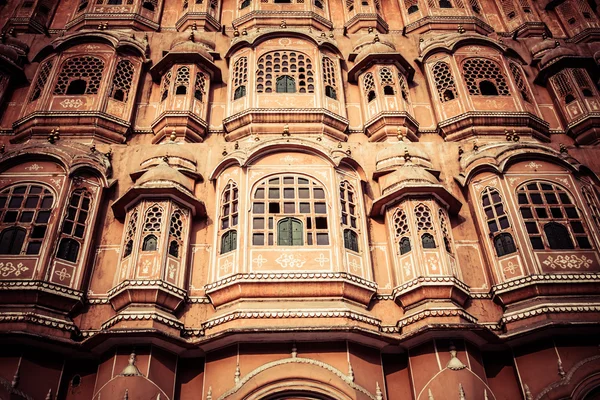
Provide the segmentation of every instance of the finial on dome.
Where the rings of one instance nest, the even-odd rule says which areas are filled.
[[[450,351],[451,358],[447,365],[447,368],[453,370],[460,370],[466,368],[466,364],[465,366],[457,357],[457,353],[456,348],[452,342],[450,342],[449,353]]]
[[[135,364],[136,360],[136,356],[135,352],[132,352],[129,357],[128,364],[122,371],[120,375],[123,376],[139,376],[143,375],[141,373]],[[126,396],[128,395],[126,392]]]
[[[380,41],[380,39],[378,34],[375,34],[373,41],[373,43],[381,42]]]

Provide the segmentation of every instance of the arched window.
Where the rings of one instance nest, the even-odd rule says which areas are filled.
[[[575,100],[574,92],[573,87],[570,80],[565,71],[561,71],[550,78],[552,84],[559,96],[559,97],[563,99],[566,104],[568,104]]]
[[[237,185],[233,182],[229,182],[225,187],[222,193],[221,200],[220,230],[227,230],[237,226],[239,217],[238,202],[238,190]],[[234,230],[229,230],[222,235],[221,240],[221,254],[236,249],[237,241],[237,232]]]
[[[16,227],[11,227],[3,230],[0,234],[0,254],[7,254],[16,255],[20,254],[24,244],[26,236],[26,230],[22,228]]]
[[[358,252],[358,234],[356,231],[358,228],[358,221],[357,198],[353,186],[347,181],[342,181],[340,185],[340,203],[342,227],[348,228],[344,230],[344,244],[345,248]]]
[[[171,71],[168,71],[165,75],[163,79],[163,81],[161,93],[161,102],[165,100],[168,96],[171,81],[171,77],[172,77]]]
[[[206,76],[202,73],[197,71],[196,76],[195,84],[194,97],[199,101],[203,101],[203,99],[205,95],[206,81]]]
[[[184,220],[185,216],[183,211],[179,209],[175,209],[171,215],[169,231],[169,241],[168,254],[176,258],[179,258],[180,248],[183,244]]]
[[[357,252],[359,251],[358,241],[358,237],[357,233],[352,230],[348,229],[345,229],[343,234],[344,238],[344,247],[347,249]]]
[[[586,97],[595,97],[594,89],[589,76],[588,72],[584,69],[572,69],[573,76],[578,88],[580,88],[582,94]]]
[[[282,51],[273,51],[265,54],[259,58],[257,65],[256,89],[258,93],[295,93],[296,91],[300,93],[314,93],[314,73],[312,61],[308,56],[302,53],[294,51]]]
[[[434,238],[431,234],[427,233],[426,233],[421,236],[421,240],[423,249],[432,249],[436,248],[436,246]]]
[[[400,256],[408,253],[411,251],[411,247],[410,240],[408,237],[404,237],[400,240],[399,245]]]
[[[582,249],[591,249],[591,245],[585,224],[579,211],[566,190],[554,183],[539,181],[534,181],[520,187],[517,192],[521,215],[525,223],[525,227],[534,249],[572,249],[576,247]],[[573,238],[576,240],[574,245]]]
[[[49,189],[37,184],[17,184],[4,189],[0,193],[0,228],[5,232],[3,241],[0,245],[0,254],[19,254],[23,251],[27,254],[36,255],[40,252],[52,211],[53,203],[53,196]]]
[[[220,254],[224,254],[231,251],[235,250],[237,247],[237,231],[235,230],[230,230],[226,232],[221,236],[221,249]]]
[[[481,58],[471,58],[463,61],[463,73],[469,94],[474,96],[479,95],[510,96],[510,92],[504,76],[498,64],[492,60]]]
[[[60,245],[56,257],[74,262],[77,260],[80,246],[83,242],[89,214],[91,209],[91,202],[92,196],[86,189],[76,189],[71,195],[67,209],[63,221],[61,231],[61,246]]]
[[[407,9],[408,14],[412,14],[418,11],[419,9],[418,4],[418,0],[404,0],[404,4],[406,9]]]
[[[398,208],[394,213],[393,218],[394,231],[396,240],[399,245],[400,255],[403,255],[411,251],[410,237],[410,230],[406,213],[402,209]]]
[[[444,244],[445,248],[448,253],[453,253],[452,248],[451,238],[449,229],[445,214],[442,210],[443,209],[439,209],[439,214],[438,212],[440,222],[440,226],[444,242]]]
[[[526,82],[521,71],[520,67],[513,62],[512,61],[509,65],[512,74],[515,81],[516,86],[520,93],[523,100],[527,102],[531,102],[531,97],[528,90]]]
[[[289,243],[289,236],[279,237],[281,229],[278,222],[285,218],[291,217],[302,224],[298,225],[290,219],[287,226],[283,228],[285,232],[298,232],[300,225],[305,236],[302,242],[307,245],[329,245],[329,228],[327,212],[327,206],[324,189],[319,183],[312,179],[301,176],[285,174],[271,177],[262,181],[253,189],[252,200],[252,245],[274,245],[276,239],[282,238],[285,243]],[[276,244],[282,244],[278,240]]]
[[[453,8],[452,3],[448,0],[439,0],[439,7],[442,8]]]
[[[279,93],[295,93],[296,89],[295,82],[293,78],[287,75],[279,76],[276,80],[276,92]]]
[[[158,246],[158,240],[157,238],[154,234],[150,234],[144,238],[142,247],[142,251],[156,251]]]
[[[400,73],[398,73],[398,78],[401,95],[404,101],[409,101],[408,88],[408,86],[405,77]]]
[[[80,245],[76,240],[68,238],[63,238],[60,242],[57,253],[57,258],[72,262],[76,262],[78,257]]]
[[[277,244],[280,246],[302,246],[304,233],[303,232],[303,224],[298,218],[287,217],[280,220],[277,225],[278,226],[277,230],[278,234]]]
[[[155,11],[157,5],[157,1],[155,0],[148,0],[150,1],[145,1],[142,3],[142,7],[147,10],[153,12]]]
[[[188,87],[190,82],[190,71],[188,67],[184,66],[178,69],[177,71],[175,83],[175,95],[183,95],[187,94]]]
[[[232,79],[234,91],[234,100],[238,99],[246,95],[247,71],[247,57],[240,57],[234,64],[232,76],[234,78]]]
[[[131,88],[134,73],[134,69],[133,65],[130,61],[126,60],[121,60],[117,65],[110,93],[110,96],[116,100],[125,102],[127,101],[129,92]]]
[[[100,86],[104,67],[104,63],[100,58],[89,56],[80,56],[71,58],[64,62],[54,90],[54,95],[75,94],[97,94]]]
[[[38,75],[33,89],[31,93],[29,101],[35,101],[40,97],[42,92],[45,87],[47,81],[53,66],[53,60],[50,60],[43,63],[39,69]]]
[[[243,9],[250,6],[251,4],[251,0],[243,0],[240,6],[240,9]]]
[[[374,91],[375,86],[373,74],[371,73],[366,73],[363,79],[363,83],[364,91],[366,94],[368,102],[370,102],[376,98],[375,89]]]
[[[127,231],[126,231],[124,243],[125,243],[123,254],[123,258],[127,257],[132,253],[135,236],[137,228],[138,216],[139,216],[137,208],[130,215],[127,227]]]
[[[591,212],[594,223],[596,225],[596,229],[600,232],[600,207],[598,204],[598,200],[597,195],[595,189],[591,186],[584,186],[582,189],[582,193]]]
[[[323,73],[323,80],[325,87],[325,95],[332,99],[337,100],[337,83],[334,62],[328,57],[323,57],[322,61]]]
[[[500,233],[494,237],[493,241],[497,256],[499,257],[516,252],[516,247],[512,235],[508,233]]]
[[[449,65],[445,62],[438,62],[432,67],[433,76],[440,101],[445,102],[453,100],[457,97],[457,93],[455,84]]]
[[[383,87],[384,95],[393,95],[395,94],[394,85],[394,81],[392,71],[388,68],[381,68],[379,72],[379,74],[380,82]]]

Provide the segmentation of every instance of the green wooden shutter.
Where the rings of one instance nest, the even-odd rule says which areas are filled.
[[[286,77],[287,85],[286,93],[295,93],[296,91],[295,87],[295,83],[294,79],[290,77]]]
[[[285,218],[278,223],[278,245],[285,245],[283,246],[291,245],[291,218]]]
[[[302,246],[303,244],[303,231],[302,222],[296,219],[291,219],[292,225],[292,245],[297,246]]]
[[[286,87],[287,83],[286,80],[286,76],[284,76],[279,78],[278,77],[276,84],[276,92],[279,93],[285,93],[286,91]]]

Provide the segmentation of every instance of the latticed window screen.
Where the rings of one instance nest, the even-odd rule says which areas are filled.
[[[206,77],[203,73],[199,72],[196,73],[195,85],[194,96],[197,100],[202,101],[205,96],[206,92]]]
[[[170,70],[165,74],[165,75],[163,79],[161,93],[161,102],[165,100],[168,96],[169,90],[170,87],[172,74]]]
[[[142,251],[156,251],[158,247],[158,237],[162,228],[163,208],[156,204],[154,204],[147,209],[144,220],[142,231]]]
[[[419,9],[418,4],[418,0],[404,0],[404,5],[406,9],[408,14],[412,14],[418,11]]]
[[[480,58],[470,58],[463,62],[463,74],[468,91],[470,95],[489,95],[510,96],[510,92],[504,76],[498,64],[488,59]]]
[[[323,57],[322,61],[323,75],[323,80],[325,88],[325,92],[326,96],[333,99],[337,99],[337,86],[335,68],[334,62],[328,57]]]
[[[266,54],[260,57],[257,64],[257,82],[256,89],[258,93],[271,93],[277,91],[276,83],[281,82],[281,78],[285,76],[290,78],[295,82],[298,93],[314,93],[314,79],[313,66],[310,58],[301,53],[292,51],[275,51]]]
[[[567,104],[575,100],[574,91],[570,79],[565,71],[561,71],[550,78],[552,84],[556,90],[563,101]]]
[[[190,83],[190,69],[186,66],[182,66],[177,70],[175,82],[175,94],[180,95],[187,94],[187,90]]]
[[[409,98],[408,85],[404,76],[400,73],[398,73],[398,79],[400,90],[401,95],[404,101],[409,101]]]
[[[556,7],[556,9],[559,13],[567,22],[567,24],[571,25],[575,25],[576,24],[578,15],[577,16],[576,10],[571,2],[565,2]]]
[[[176,209],[171,213],[169,232],[169,237],[168,254],[173,257],[178,258],[180,257],[180,250],[183,244],[184,218],[184,213],[180,209]]]
[[[449,101],[454,99],[457,97],[457,93],[455,83],[449,65],[445,62],[438,62],[432,67],[433,76],[440,101],[443,102]]]
[[[600,232],[600,207],[598,203],[598,198],[593,187],[584,186],[582,189],[582,192],[588,206],[592,214],[592,217],[597,230]]]
[[[260,183],[254,191],[252,198],[252,245],[281,245],[281,241],[275,242],[276,237],[284,239],[286,243],[292,234],[300,227],[303,231],[303,243],[307,245],[329,245],[327,207],[324,188],[317,182],[311,179],[294,175],[285,175],[269,178]],[[284,236],[277,236],[279,228],[284,229]],[[291,217],[292,219],[279,225],[281,219]],[[297,243],[299,239],[295,239],[293,243]]]
[[[369,73],[365,74],[364,78],[363,79],[363,86],[365,94],[366,95],[369,102],[376,98],[375,89],[374,91],[375,86],[375,82],[374,79],[373,74],[369,72]]]
[[[447,220],[445,214],[442,209],[439,209],[438,215],[440,223],[440,226],[444,242],[445,248],[448,253],[453,253],[452,249],[452,245],[450,233]]]
[[[500,0],[500,4],[502,9],[503,14],[505,15],[508,20],[513,20],[516,16],[515,6],[513,0]]]
[[[84,189],[76,189],[71,195],[67,209],[66,215],[64,217],[61,230],[61,237],[57,253],[57,258],[63,259],[72,262],[76,262],[78,257],[79,251],[83,241],[91,207],[91,201],[92,197],[91,193]]]
[[[584,18],[588,20],[592,20],[596,19],[594,14],[587,1],[585,0],[576,0],[576,3],[579,10]]]
[[[238,190],[237,185],[233,182],[229,182],[224,189],[221,198],[221,203],[220,230],[228,230],[222,235],[221,242],[221,254],[236,249],[237,243],[237,233],[230,233],[232,228],[235,228],[238,224],[239,217],[238,202]]]
[[[241,57],[234,63],[233,72],[233,80],[232,80],[234,92],[234,100],[242,97],[246,95],[247,71],[247,57]]]
[[[63,65],[54,90],[54,95],[73,94],[97,94],[100,86],[104,66],[104,62],[98,58],[90,56],[81,56],[68,59]]]
[[[31,184],[9,186],[0,192],[0,226],[3,230],[0,234],[0,254],[11,254],[18,255],[23,251],[27,254],[36,255],[40,252],[52,211],[53,203],[53,196],[50,190],[40,185]]]
[[[531,102],[531,98],[523,75],[520,68],[515,63],[511,62],[509,65],[511,73],[515,81],[516,86],[520,93],[522,98],[527,102]]]
[[[385,67],[379,70],[379,77],[382,88],[383,87],[385,95],[395,95],[394,84],[394,80],[392,71],[389,68]]]
[[[134,209],[130,216],[126,232],[125,239],[124,244],[125,242],[123,253],[123,258],[125,258],[132,253],[134,241],[137,229],[137,224],[139,217],[138,209]]]
[[[431,232],[434,232],[433,226],[432,215],[430,209],[425,204],[421,203],[414,208],[414,212],[416,223],[417,230],[419,233],[422,232],[421,237],[422,248],[436,248],[435,240]]]
[[[121,60],[117,65],[110,93],[111,97],[117,100],[126,102],[130,91],[133,79],[134,71],[133,65],[130,61],[126,60]]]
[[[398,243],[400,255],[406,254],[411,251],[410,234],[410,230],[406,213],[401,208],[397,208],[393,215],[393,222],[395,238],[397,243]]]
[[[534,249],[572,249],[576,248],[587,249],[591,248],[591,244],[588,238],[588,234],[580,212],[572,200],[571,196],[563,188],[556,184],[548,182],[537,181],[528,183],[520,187],[517,192],[521,215],[525,223],[525,227]]]
[[[340,185],[340,202],[342,227],[344,228],[344,244],[345,248],[355,251],[358,251],[358,235],[357,231],[358,227],[358,214],[356,193],[352,185],[347,181],[342,181]]]
[[[40,68],[36,81],[29,100],[30,102],[37,100],[40,96],[47,82],[48,78],[53,66],[53,60],[49,60],[44,62]]]
[[[575,80],[577,86],[585,97],[594,97],[594,89],[588,74],[585,69],[572,69],[573,76]]]

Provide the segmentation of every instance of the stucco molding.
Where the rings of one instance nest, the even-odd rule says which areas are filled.
[[[470,292],[469,286],[468,286],[457,278],[450,276],[427,276],[425,277],[421,276],[405,283],[395,288],[393,292],[393,296],[397,296],[407,291],[412,290],[416,286],[428,286],[449,285],[455,285],[466,293]]]
[[[535,284],[576,283],[595,283],[600,282],[600,273],[583,273],[579,274],[537,274],[515,279],[492,286],[491,292],[494,297],[505,292],[526,287]]]
[[[0,282],[0,290],[37,290],[58,295],[64,297],[68,297],[74,300],[82,300],[84,293],[81,291],[76,290],[60,285],[58,285],[44,281],[34,280],[5,280]]]
[[[431,317],[459,317],[464,319],[472,323],[477,323],[477,319],[463,310],[455,309],[430,309],[428,310],[424,310],[412,315],[402,319],[398,321],[397,325],[400,329],[417,322],[423,319]]]
[[[130,313],[124,313],[118,314],[107,321],[101,325],[101,329],[104,330],[108,329],[120,322],[125,321],[150,321],[150,320],[158,322],[173,328],[180,329],[184,329],[183,323],[178,320],[174,318],[168,318],[155,312],[132,312]]]
[[[533,307],[513,313],[508,313],[503,316],[501,320],[501,323],[505,324],[535,317],[543,314],[586,313],[595,313],[600,312],[600,304],[584,303],[577,304],[546,304]]]
[[[235,320],[242,319],[284,319],[307,318],[346,318],[378,327],[381,325],[381,321],[373,317],[352,311],[344,310],[333,310],[329,309],[319,310],[311,309],[309,310],[277,310],[267,311],[263,310],[235,311],[214,319],[207,321],[201,325],[205,329],[210,329],[222,324]]]
[[[267,370],[281,365],[302,364],[307,364],[317,366],[333,373],[346,383],[351,388],[364,394],[373,400],[377,400],[377,397],[361,386],[353,382],[351,377],[334,367],[324,362],[312,359],[300,357],[292,357],[267,363],[255,369],[240,379],[236,386],[223,394],[217,400],[223,400],[239,391],[246,383],[259,374]]]
[[[139,279],[137,280],[126,280],[122,282],[116,286],[110,289],[107,294],[109,298],[115,295],[121,291],[128,288],[132,289],[141,288],[147,289],[158,288],[165,289],[172,294],[178,297],[184,298],[188,295],[186,291],[175,286],[163,280],[143,280]]]
[[[0,314],[0,323],[31,323],[42,326],[61,330],[73,333],[75,333],[79,331],[74,323],[64,320],[38,314],[27,312],[28,313],[18,312],[4,312]]]
[[[560,381],[552,383],[542,390],[535,398],[535,400],[539,400],[543,399],[545,395],[563,386],[567,386],[571,384],[573,377],[578,370],[584,366],[589,363],[600,359],[600,355],[596,355],[584,359],[575,364],[566,374]]]

